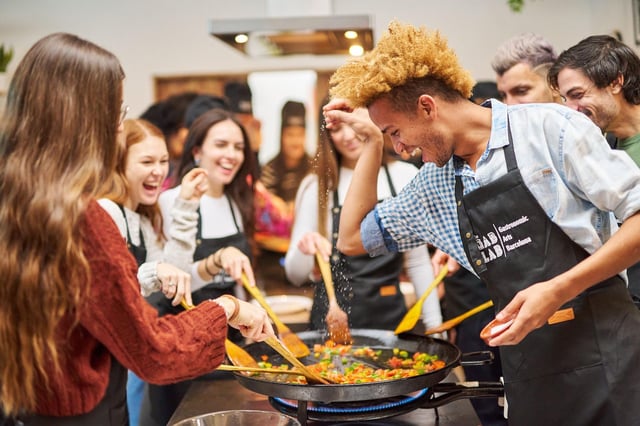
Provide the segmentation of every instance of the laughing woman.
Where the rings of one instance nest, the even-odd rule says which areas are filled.
[[[130,251],[138,263],[138,277],[143,295],[148,296],[159,290],[177,306],[183,297],[191,304],[190,278],[188,270],[194,250],[198,200],[207,187],[205,170],[195,168],[183,179],[181,192],[173,208],[173,219],[167,239],[162,231],[162,218],[157,202],[162,184],[168,173],[169,155],[162,131],[144,119],[129,119],[124,121],[124,131],[119,138],[117,148],[117,163],[113,178],[108,180],[103,197],[97,201],[109,214],[116,224]],[[139,414],[145,383],[129,370],[127,385],[127,401],[131,425],[138,425]]]

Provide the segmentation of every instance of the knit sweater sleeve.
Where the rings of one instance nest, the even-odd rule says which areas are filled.
[[[227,332],[226,316],[223,309],[214,302],[200,304],[194,309],[176,316],[170,315],[159,317],[155,309],[140,295],[136,275],[136,264],[110,218],[96,203],[92,203],[87,210],[84,232],[85,253],[90,265],[92,277],[89,296],[81,308],[80,324],[127,368],[131,370],[144,380],[156,384],[163,384],[187,379],[212,371],[222,362],[225,353],[224,344]]]

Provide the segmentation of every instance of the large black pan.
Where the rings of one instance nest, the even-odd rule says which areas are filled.
[[[274,381],[260,376],[248,376],[241,373],[234,373],[237,380],[246,388],[260,394],[301,401],[311,401],[327,403],[343,401],[360,401],[380,399],[403,395],[429,387],[441,381],[450,373],[451,369],[460,363],[461,353],[456,346],[446,341],[429,337],[405,334],[397,336],[391,331],[366,329],[352,329],[351,333],[355,346],[367,346],[387,352],[395,348],[411,352],[422,352],[437,356],[446,364],[444,368],[418,376],[402,379],[360,384],[304,385]],[[255,359],[259,359],[264,355],[268,355],[268,361],[275,365],[286,363],[279,354],[275,353],[269,346],[263,343],[255,343],[244,347]],[[318,331],[305,331],[297,334],[310,348],[315,344],[325,343],[325,333]],[[311,355],[300,360],[307,365],[317,363],[316,359]]]

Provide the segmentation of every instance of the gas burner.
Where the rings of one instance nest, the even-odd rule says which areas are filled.
[[[429,396],[429,389],[424,389],[411,394],[370,401],[363,401],[332,403],[325,404],[317,402],[311,403],[304,401],[298,401],[275,397],[269,397],[269,401],[274,408],[283,413],[296,417],[306,416],[305,421],[310,420],[322,422],[376,420],[401,415],[412,411],[420,407]]]

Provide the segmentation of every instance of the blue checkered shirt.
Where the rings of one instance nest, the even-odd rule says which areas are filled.
[[[465,254],[459,234],[455,197],[455,175],[461,175],[466,193],[493,181],[507,172],[502,147],[508,144],[507,119],[508,114],[514,142],[514,149],[519,168],[525,183],[546,213],[571,238],[592,254],[618,229],[617,224],[640,210],[640,170],[625,152],[611,150],[601,132],[585,115],[556,104],[527,104],[511,106],[492,100],[492,128],[489,142],[474,171],[456,156],[440,169],[431,163],[425,163],[414,179],[395,197],[378,204],[361,222],[361,236],[364,247],[372,256],[392,251],[404,251],[422,244],[429,243],[449,254],[467,269],[472,270]]]

